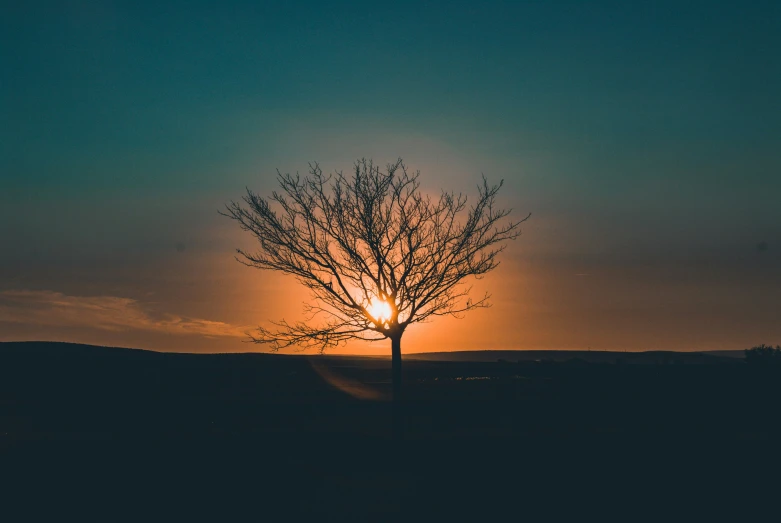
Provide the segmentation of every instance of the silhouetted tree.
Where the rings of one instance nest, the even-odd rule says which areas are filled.
[[[744,351],[745,357],[745,361],[750,364],[763,365],[781,365],[781,346],[774,347],[762,344],[760,345]]]
[[[273,330],[261,326],[252,341],[269,344],[275,349],[296,345],[319,347],[321,351],[354,338],[373,341],[391,338],[393,398],[401,398],[401,339],[408,326],[438,316],[460,316],[467,311],[488,306],[488,294],[473,302],[464,281],[469,277],[479,278],[498,266],[497,256],[505,247],[505,241],[519,237],[521,225],[529,216],[517,221],[505,220],[510,211],[495,207],[495,198],[502,184],[490,186],[484,176],[474,203],[467,207],[467,196],[444,191],[436,198],[420,193],[419,172],[409,173],[401,159],[383,169],[364,159],[357,162],[349,177],[340,172],[325,176],[318,164],[310,164],[309,176],[276,173],[281,190],[264,199],[248,189],[242,203],[231,202],[222,214],[237,221],[242,229],[250,232],[258,239],[258,252],[238,251],[237,259],[248,266],[291,274],[312,293],[312,302],[304,305],[308,320],[300,322],[275,321]]]

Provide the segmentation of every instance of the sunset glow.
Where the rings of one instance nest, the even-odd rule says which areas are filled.
[[[380,322],[384,322],[389,319],[390,319],[392,311],[391,310],[390,304],[377,298],[373,298],[370,303],[367,309],[369,313],[372,317]]]

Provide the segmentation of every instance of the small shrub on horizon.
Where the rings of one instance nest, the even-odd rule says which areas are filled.
[[[775,348],[770,345],[761,344],[750,349],[744,351],[746,363],[762,365],[781,365],[781,346],[776,346]]]

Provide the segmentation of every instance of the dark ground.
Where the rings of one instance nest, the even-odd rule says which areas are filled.
[[[718,516],[745,521],[778,520],[781,373],[772,368],[753,368],[736,358],[655,353],[639,358],[617,353],[555,355],[547,361],[510,361],[504,352],[500,361],[429,361],[410,359],[405,362],[405,440],[391,440],[389,359],[255,354],[205,355],[173,354],[50,343],[0,343],[0,452],[5,496],[0,521],[252,521],[323,520],[328,521],[471,520],[703,520]]]

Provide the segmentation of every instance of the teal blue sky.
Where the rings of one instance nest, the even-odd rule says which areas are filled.
[[[777,2],[510,2],[141,2],[6,2],[0,20],[0,339],[49,338],[141,345],[160,349],[237,350],[236,331],[280,315],[270,304],[289,294],[265,275],[249,272],[232,261],[231,249],[246,241],[216,210],[249,186],[261,192],[273,190],[275,169],[304,171],[308,161],[319,161],[327,170],[348,168],[355,158],[366,156],[382,162],[401,157],[421,171],[428,189],[470,190],[481,174],[506,181],[505,203],[534,217],[493,282],[501,288],[491,313],[421,337],[418,349],[479,348],[468,333],[483,322],[514,325],[478,342],[489,348],[743,348],[745,344],[781,342],[781,204],[781,8]],[[104,315],[91,322],[72,319],[95,308],[136,313],[136,323],[118,322]]]

